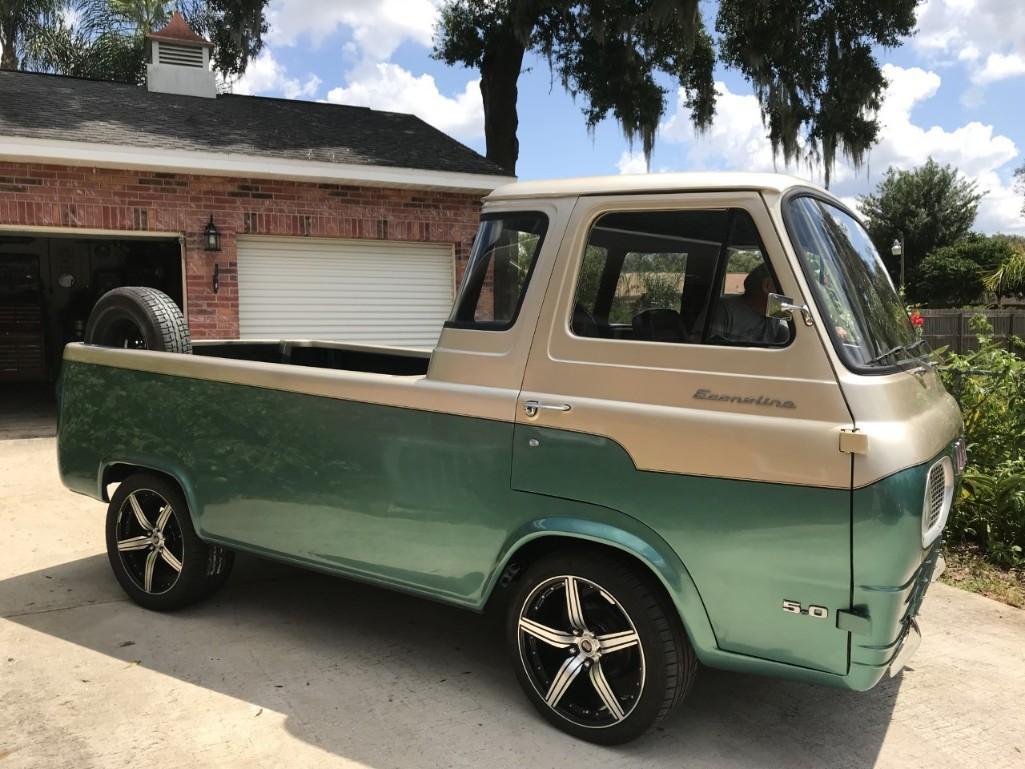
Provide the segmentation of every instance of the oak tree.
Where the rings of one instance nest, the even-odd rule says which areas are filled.
[[[611,114],[631,141],[639,139],[648,160],[667,104],[666,78],[680,90],[696,129],[708,128],[715,114],[714,66],[719,63],[739,70],[753,85],[773,149],[787,160],[821,161],[828,179],[839,153],[858,165],[877,138],[879,127],[874,116],[886,84],[872,46],[894,46],[914,29],[916,0],[721,0],[715,24],[716,41],[705,26],[698,0],[446,0],[442,7],[435,40],[435,56],[446,63],[467,65],[480,71],[488,157],[513,174],[518,156],[517,83],[527,51],[542,55],[565,89],[581,100],[587,127],[592,128]]]

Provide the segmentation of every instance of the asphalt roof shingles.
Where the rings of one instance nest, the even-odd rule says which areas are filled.
[[[267,156],[289,159],[508,176],[499,166],[413,115],[372,110],[367,108],[314,102],[223,94],[214,99],[152,92],[135,85],[23,72],[0,71],[0,135],[154,148]]]

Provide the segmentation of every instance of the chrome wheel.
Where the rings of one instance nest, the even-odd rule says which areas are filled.
[[[118,512],[115,530],[117,552],[126,573],[138,588],[151,595],[160,595],[172,589],[178,581],[183,568],[184,544],[181,528],[171,504],[157,492],[146,489],[137,489],[126,497]]]
[[[562,575],[545,580],[530,593],[521,608],[518,620],[518,645],[521,662],[531,684],[550,709],[563,718],[579,726],[597,728],[614,726],[627,718],[639,702],[645,681],[645,660],[638,633],[626,610],[610,593],[594,582],[576,576]]]

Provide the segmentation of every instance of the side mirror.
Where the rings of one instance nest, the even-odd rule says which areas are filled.
[[[767,297],[765,316],[775,319],[790,320],[798,311],[801,315],[805,326],[813,326],[813,320],[807,305],[796,305],[790,297],[774,293],[770,293]]]

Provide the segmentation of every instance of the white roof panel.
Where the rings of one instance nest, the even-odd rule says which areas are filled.
[[[730,172],[689,172],[685,173],[666,173],[630,174],[517,182],[499,187],[486,197],[486,201],[523,198],[548,197],[574,197],[584,195],[619,194],[631,193],[650,194],[698,190],[715,191],[738,190],[762,190],[781,192],[796,186],[821,188],[814,184],[798,177],[782,174]]]

